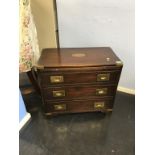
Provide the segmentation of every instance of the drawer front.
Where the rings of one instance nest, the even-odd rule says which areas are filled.
[[[120,73],[120,71],[109,71],[103,72],[99,71],[101,72],[91,72],[73,73],[69,73],[71,72],[66,73],[52,72],[53,73],[48,72],[42,73],[39,74],[41,86],[46,87],[52,85],[72,84],[79,83],[112,83],[117,83],[119,79]]]
[[[80,98],[93,97],[99,97],[110,96],[114,96],[116,90],[116,86],[108,86],[94,85],[88,86],[76,86],[68,87],[70,86],[62,87],[58,87],[44,88],[42,92],[45,100],[62,99]]]
[[[99,99],[97,100],[77,100],[69,101],[63,102],[65,101],[60,102],[56,102],[50,101],[45,103],[45,108],[44,106],[45,113],[56,112],[56,113],[73,112],[81,112],[98,111],[112,111],[113,105],[113,100],[111,99]]]

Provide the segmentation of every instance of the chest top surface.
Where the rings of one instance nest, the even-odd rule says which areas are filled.
[[[59,49],[55,48],[43,49],[42,53],[38,61],[38,64],[36,65],[47,67],[72,67],[97,66],[109,66],[116,65],[116,62],[120,62],[120,60],[115,54],[110,47],[98,47],[96,48],[61,48]]]

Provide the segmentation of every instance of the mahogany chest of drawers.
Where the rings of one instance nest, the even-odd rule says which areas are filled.
[[[100,47],[98,48],[72,48],[50,49],[44,49],[38,62],[37,66],[38,78],[42,96],[43,104],[43,111],[46,116],[57,114],[68,113],[88,112],[99,111],[104,112],[108,112],[112,111],[114,103],[115,96],[120,76],[121,71],[123,66],[122,62],[114,53],[111,48],[107,47]]]

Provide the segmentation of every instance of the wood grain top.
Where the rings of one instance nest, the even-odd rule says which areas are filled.
[[[110,47],[97,47],[93,48],[61,48],[59,49],[55,48],[43,49],[43,50],[37,65],[47,67],[75,67],[94,66],[107,66],[116,65],[116,62],[121,60],[115,55],[115,54]]]

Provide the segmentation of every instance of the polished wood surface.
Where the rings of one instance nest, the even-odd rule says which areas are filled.
[[[94,97],[99,98],[105,96],[113,96],[113,94],[114,94],[116,90],[116,86],[114,85],[115,86],[103,85],[105,86],[101,85],[92,85],[88,84],[90,85],[77,85],[67,86],[63,87],[65,86],[45,88],[43,90],[43,95],[46,100],[54,100],[65,99],[69,99],[71,100],[75,98],[90,98]],[[65,96],[61,96],[55,97],[53,95],[53,91],[61,92],[61,90],[65,91]],[[97,90],[98,92],[101,88],[102,89],[104,90],[106,87],[107,91],[105,93],[101,94],[97,94]]]
[[[58,67],[58,68],[62,67],[66,67],[91,66],[98,66],[102,65],[107,66],[116,65],[116,61],[120,61],[120,60],[115,54],[110,47],[100,47],[96,48],[72,48],[50,49],[44,49],[42,52],[42,54],[38,62],[39,67],[40,65],[46,67]]]
[[[123,66],[121,61],[114,53],[109,47],[98,48],[73,48],[51,49],[44,49],[38,63],[39,68],[38,69],[38,77],[42,95],[43,101],[43,105],[44,113],[48,116],[54,114],[64,113],[85,112],[89,112],[96,111],[107,112],[112,111],[113,106],[117,87],[119,80],[121,72]],[[119,62],[118,64],[115,62]]]
[[[46,104],[45,108],[44,106],[45,114],[48,113],[52,112],[53,113],[66,113],[73,112],[71,113],[82,112],[101,111],[105,112],[108,108],[109,110],[113,108],[113,98],[109,98],[103,99],[103,98],[101,99],[97,99],[93,100],[95,99],[88,100],[90,99],[85,100],[81,100],[63,101],[56,102],[50,101],[45,102]],[[104,104],[105,104],[103,108],[97,109],[94,108],[94,103],[96,102],[104,102]],[[63,110],[55,110],[54,105],[59,105],[57,104],[61,105],[65,104],[66,105],[66,109],[65,110],[61,109]]]
[[[98,70],[92,71],[82,70],[84,71],[70,72],[58,72],[60,71],[52,72],[46,72],[40,73],[40,82],[42,86],[42,87],[46,87],[51,85],[55,85],[56,84],[57,86],[63,84],[63,85],[81,83],[97,83],[104,84],[111,82],[109,83],[114,83],[116,84],[119,79],[120,73],[120,71],[119,70],[115,70],[109,71],[111,70],[105,71],[101,70],[103,71]],[[51,83],[50,78],[52,76],[63,76],[64,81],[61,83]],[[110,75],[109,80],[101,81],[97,81],[97,76],[100,74],[108,74]]]

